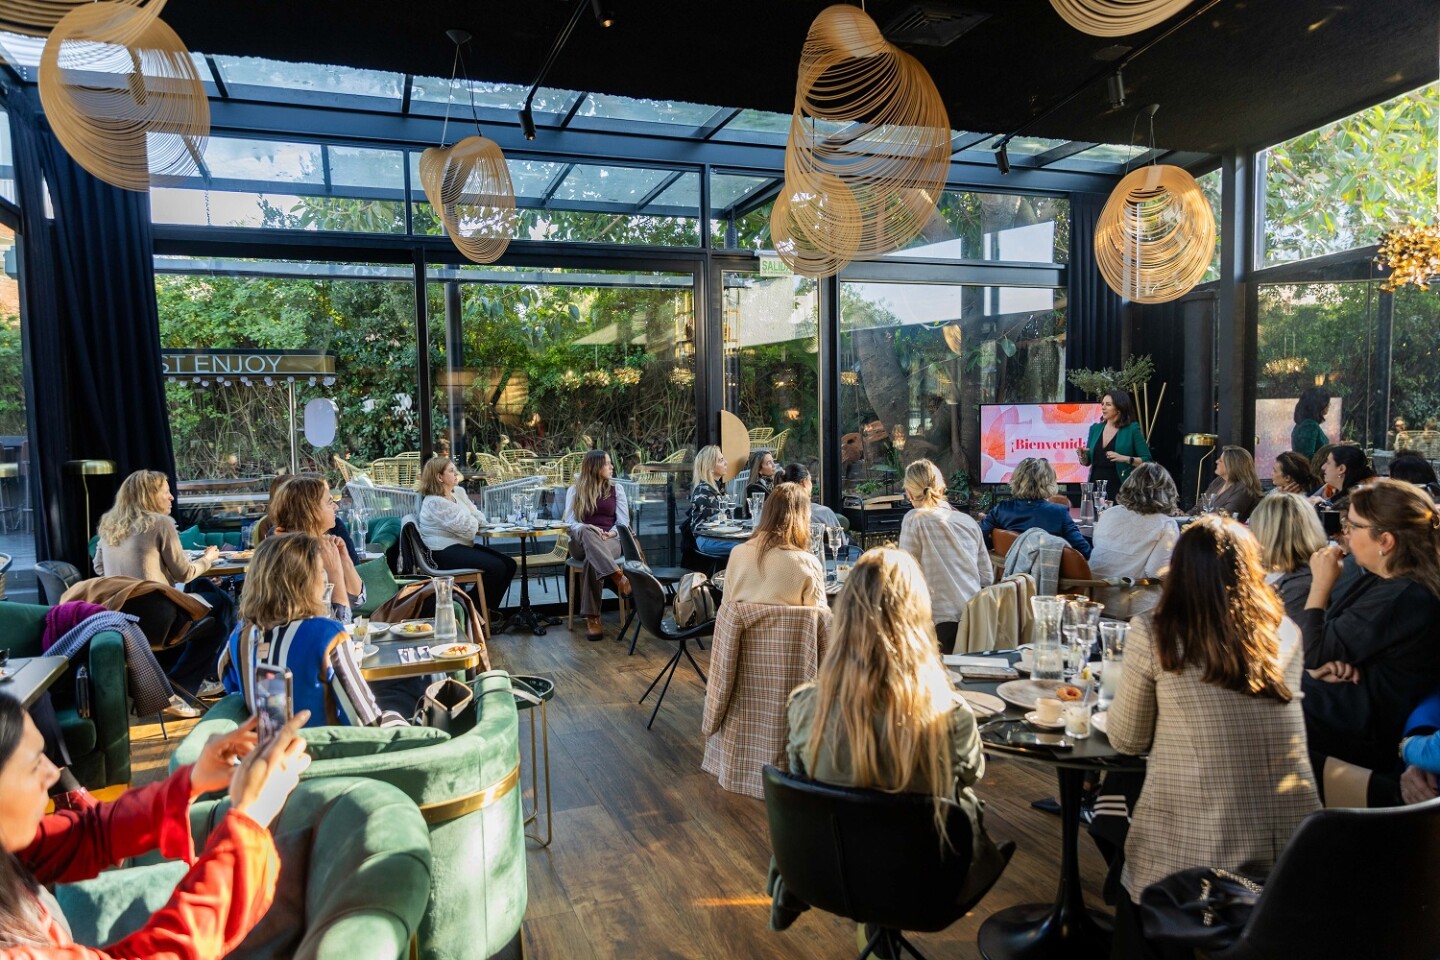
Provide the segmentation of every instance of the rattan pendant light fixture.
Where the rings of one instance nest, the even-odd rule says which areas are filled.
[[[203,83],[191,54],[172,29],[154,15],[151,8],[104,0],[76,7],[56,24],[43,50],[39,68],[39,89],[44,112],[56,137],[73,159],[93,175],[117,187],[144,192],[153,185],[176,181],[197,173],[210,127],[209,105]]]
[[[443,145],[448,124],[449,103],[442,132],[441,145],[424,150],[419,162],[420,179],[426,196],[456,247],[467,259],[480,264],[494,263],[506,252],[518,220],[513,184],[503,152],[495,142],[481,135],[471,86],[469,95],[477,133],[448,147]],[[446,33],[456,43],[456,57],[451,79],[452,91],[457,69],[463,64],[462,46],[471,39],[465,31],[451,30]],[[467,70],[466,83],[470,86]]]
[[[824,9],[812,24],[801,55],[785,160],[786,183],[772,214],[772,232],[779,253],[797,272],[810,276],[833,276],[851,259],[885,253],[910,243],[931,220],[948,172],[950,136],[948,116],[938,90],[920,62],[888,42],[872,19],[860,8],[841,4]]]
[[[91,4],[92,0],[5,0],[0,6],[0,30],[31,36],[47,36],[60,20],[78,7]],[[128,43],[137,38],[144,29],[164,8],[165,0],[114,0],[119,5],[135,7],[146,15],[129,22],[129,29],[134,31],[133,35],[118,34],[112,37],[113,42]]]
[[[1109,287],[1122,296],[1139,303],[1164,303],[1182,296],[1201,280],[1213,256],[1216,231],[1213,212],[1195,179],[1186,170],[1170,165],[1149,165],[1128,173],[1117,185],[1101,212],[1094,236],[1096,262]]]
[[[1168,19],[1191,4],[1192,0],[1049,0],[1057,13],[1074,28],[1090,35],[1105,37],[1125,36],[1143,31]]]

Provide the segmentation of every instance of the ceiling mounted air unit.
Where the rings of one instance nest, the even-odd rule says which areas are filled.
[[[989,13],[979,13],[939,0],[919,0],[901,11],[884,29],[883,34],[890,42],[899,45],[946,48],[989,17]]]

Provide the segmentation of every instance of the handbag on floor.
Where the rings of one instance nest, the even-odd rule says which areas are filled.
[[[1139,908],[1146,939],[1165,941],[1199,950],[1218,950],[1230,946],[1240,936],[1263,890],[1262,882],[1221,868],[1192,868],[1172,874],[1141,892]]]
[[[476,720],[476,703],[473,689],[468,685],[448,677],[431,684],[425,691],[422,709],[425,726],[445,731],[452,736],[458,736],[473,728]]]

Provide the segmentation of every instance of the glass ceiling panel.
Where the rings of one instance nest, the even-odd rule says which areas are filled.
[[[267,181],[289,184],[324,184],[324,176],[321,146],[315,144],[214,137],[207,142],[203,163],[212,178],[252,181]]]
[[[721,108],[691,103],[631,98],[604,94],[590,93],[581,104],[574,120],[575,125],[594,127],[601,124],[577,123],[583,119],[616,120],[673,125],[693,129],[703,125]]]
[[[232,93],[243,87],[293,91],[309,95],[340,95],[393,100],[397,108],[405,90],[403,74],[331,65],[280,62],[261,58],[216,56],[215,61],[223,80]]]
[[[328,150],[331,183],[336,186],[350,186],[379,188],[401,192],[404,188],[403,151],[331,146]]]
[[[546,191],[557,175],[561,166],[559,162],[522,159],[507,156],[506,160],[516,197],[522,200],[526,198],[537,200],[545,196]],[[419,161],[422,151],[416,150],[410,152],[412,198],[413,202],[424,202],[426,198],[419,174]]]
[[[1101,144],[1090,148],[1076,155],[1073,159],[1079,159],[1119,164],[1123,164],[1147,152],[1148,148],[1140,146],[1126,146],[1110,144]]]
[[[645,209],[660,208],[685,211],[687,216],[698,211],[700,199],[699,194],[699,174],[690,173],[682,176],[659,194]]]
[[[561,205],[567,202],[585,202],[633,205],[642,200],[670,176],[670,171],[643,168],[588,165],[576,165],[556,189],[552,199]]]
[[[739,200],[776,182],[778,178],[716,173],[711,177],[711,205],[713,211],[724,211],[736,204]]]
[[[30,81],[35,80],[35,71],[39,63],[44,44],[46,38],[26,36],[7,32],[0,32],[0,52],[22,77]]]
[[[463,79],[451,80],[431,77],[414,77],[411,88],[411,113],[444,116],[446,103],[453,96],[451,118],[465,118],[469,116],[470,98]],[[470,86],[474,92],[476,108],[481,111],[518,112],[523,106],[528,87],[512,84],[471,81]],[[571,91],[541,86],[532,102],[532,109],[537,116],[544,115],[556,116],[565,114],[581,94]]]
[[[717,138],[737,139],[748,139],[745,134],[769,134],[783,140],[788,134],[791,118],[789,114],[767,112],[747,109],[743,110],[716,134]]]

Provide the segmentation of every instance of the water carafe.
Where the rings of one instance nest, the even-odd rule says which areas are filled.
[[[1095,490],[1095,484],[1090,482],[1081,482],[1082,490],[1080,508],[1080,523],[1092,523],[1095,519],[1095,506],[1094,502]]]
[[[432,578],[435,597],[435,637],[438,644],[455,641],[457,637],[457,625],[452,597],[454,577],[440,576]]]
[[[1062,621],[1065,602],[1056,596],[1034,596],[1031,600],[1033,618],[1032,639],[1035,649],[1031,679],[1061,681],[1064,676],[1065,655],[1061,640]]]

